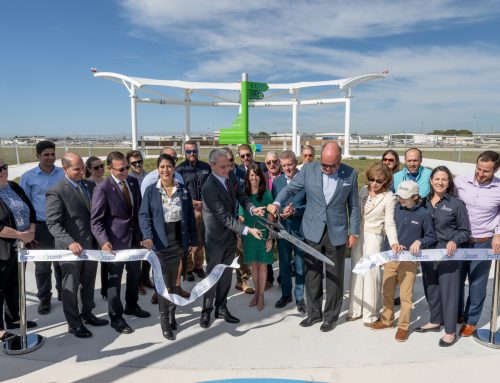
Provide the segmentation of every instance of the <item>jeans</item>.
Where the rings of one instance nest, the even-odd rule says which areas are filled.
[[[295,268],[296,272],[294,293],[296,301],[300,301],[304,299],[304,288],[305,274],[304,259],[302,251],[291,243],[283,239],[279,239],[278,242],[279,264],[279,271],[281,279],[282,296],[291,296],[292,290],[292,256],[295,255]]]

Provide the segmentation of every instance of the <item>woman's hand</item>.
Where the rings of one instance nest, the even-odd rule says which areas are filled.
[[[146,239],[144,240],[140,243],[142,247],[147,248],[145,249],[151,250],[153,246],[153,241],[150,239]]]
[[[447,253],[448,256],[452,256],[456,250],[457,248],[457,246],[455,242],[450,240],[446,245]]]
[[[272,250],[273,246],[273,241],[272,239],[268,239],[266,242],[266,247],[265,245],[266,251],[267,252],[268,252]]]
[[[399,254],[401,251],[406,250],[406,247],[402,245],[396,243],[396,244],[391,245],[391,248],[394,253]]]
[[[416,254],[420,251],[421,242],[418,240],[417,240],[413,242],[413,243],[410,247],[409,251],[413,254],[415,255]]]
[[[24,232],[19,232],[18,237],[18,239],[24,242],[24,243],[28,243],[34,240],[35,235],[34,232],[26,231],[22,231]]]

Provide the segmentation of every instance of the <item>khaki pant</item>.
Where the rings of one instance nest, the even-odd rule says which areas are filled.
[[[394,300],[396,288],[399,283],[400,287],[400,300],[401,298],[400,314],[398,322],[398,327],[408,331],[411,318],[412,302],[413,285],[416,278],[417,270],[417,262],[406,261],[398,262],[394,261],[384,264],[383,285],[383,308],[381,317],[381,321],[387,325],[391,325],[394,319]]]
[[[250,266],[244,263],[244,260],[242,246],[242,240],[241,236],[238,236],[238,242],[236,250],[236,254],[238,255],[238,261],[240,265],[239,269],[236,269],[237,279],[237,284],[241,284],[243,282],[248,281],[248,280],[251,276],[251,271]]]
[[[196,229],[198,246],[196,250],[191,252],[187,257],[187,263],[186,268],[187,272],[191,272],[195,269],[202,269],[204,262],[204,248],[203,223],[202,216],[201,212],[195,211]]]

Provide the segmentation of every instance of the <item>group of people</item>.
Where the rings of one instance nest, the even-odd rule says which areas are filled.
[[[172,148],[164,148],[157,159],[155,170],[146,173],[141,151],[109,152],[105,164],[97,157],[89,157],[85,163],[78,154],[67,152],[62,156],[62,168],[55,166],[55,144],[42,140],[36,147],[39,164],[21,177],[20,185],[8,180],[8,165],[0,159],[0,337],[3,342],[15,335],[6,330],[19,327],[19,311],[15,243],[20,240],[33,249],[68,249],[79,257],[87,249],[100,249],[111,254],[119,250],[143,248],[155,251],[160,261],[164,283],[170,293],[190,297],[181,287],[183,277],[191,282],[205,278],[217,264],[231,264],[236,256],[240,258],[235,287],[252,296],[249,306],[261,311],[265,308],[265,290],[274,285],[273,250],[277,243],[281,296],[274,306],[280,310],[295,300],[297,311],[307,316],[299,324],[305,328],[321,322],[320,330],[327,333],[336,327],[341,313],[344,291],[345,255],[350,248],[352,267],[364,256],[387,250],[398,253],[405,249],[415,254],[426,248],[444,248],[450,256],[457,248],[472,247],[490,248],[500,254],[500,182],[494,175],[500,166],[499,153],[487,150],[478,156],[475,175],[454,177],[444,165],[431,170],[422,166],[422,152],[416,148],[407,149],[401,171],[398,152],[389,150],[366,171],[367,184],[358,191],[358,172],[342,162],[341,148],[334,141],[323,145],[317,162],[314,146],[303,147],[301,166],[293,150],[266,153],[264,162],[255,161],[251,145],[241,144],[237,152],[242,164],[236,167],[234,152],[229,148],[212,149],[207,163],[199,159],[199,147],[195,141],[184,142],[185,161],[177,165],[177,152]],[[56,287],[70,332],[80,339],[93,336],[87,326],[111,325],[118,333],[128,334],[134,331],[124,319],[124,314],[146,319],[151,314],[139,306],[139,295],[154,287],[151,280],[149,263],[137,261],[101,263],[101,295],[108,300],[109,321],[93,314],[97,263],[92,261],[54,263]],[[491,261],[445,261],[441,262],[421,262],[425,295],[431,312],[428,324],[415,328],[415,332],[446,331],[438,345],[451,346],[457,341],[456,324],[461,323],[459,336],[470,336],[475,330],[483,307]],[[395,304],[401,305],[395,338],[405,342],[410,332],[413,287],[417,273],[417,262],[393,262],[383,265],[383,271],[373,268],[363,278],[351,273],[347,321],[361,320],[371,330],[393,328]],[[203,296],[200,326],[207,329],[212,324],[211,314],[230,323],[241,321],[228,310],[227,299],[232,280],[232,268],[227,268],[213,287]],[[39,315],[51,311],[51,262],[35,262]],[[172,341],[177,330],[176,305],[154,292],[150,302],[158,304],[162,335]],[[261,217],[279,222],[289,234],[327,256],[335,266],[328,265],[284,239],[277,239]],[[120,299],[122,275],[126,269],[125,306]],[[464,289],[466,279],[470,282],[467,300]],[[27,321],[28,328],[37,326],[35,321]],[[399,284],[400,297],[396,299],[395,292]],[[326,294],[323,306],[323,278]],[[103,177],[106,166],[110,176]]]

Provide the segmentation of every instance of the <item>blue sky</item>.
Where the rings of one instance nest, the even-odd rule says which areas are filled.
[[[230,82],[239,81],[242,72],[248,72],[251,80],[279,83],[336,79],[389,70],[389,77],[355,88],[352,106],[352,132],[373,133],[446,129],[473,129],[475,119],[477,132],[500,132],[500,2],[491,0],[465,1],[438,0],[428,1],[354,1],[318,0],[314,1],[256,0],[244,2],[226,0],[194,1],[133,0],[41,1],[17,0],[3,3],[2,10],[1,37],[0,136],[40,134],[55,135],[130,134],[130,105],[127,91],[124,87],[106,80],[93,78],[90,68],[133,76],[175,80]],[[139,135],[157,133],[165,134],[182,133],[184,126],[184,111],[182,107],[142,105],[138,107]],[[306,132],[343,131],[343,106],[330,106],[299,108],[299,130]],[[291,113],[289,109],[266,109],[250,110],[251,131],[283,132],[291,130]],[[199,108],[194,110],[191,123],[193,132],[207,132],[230,126],[237,109]]]

